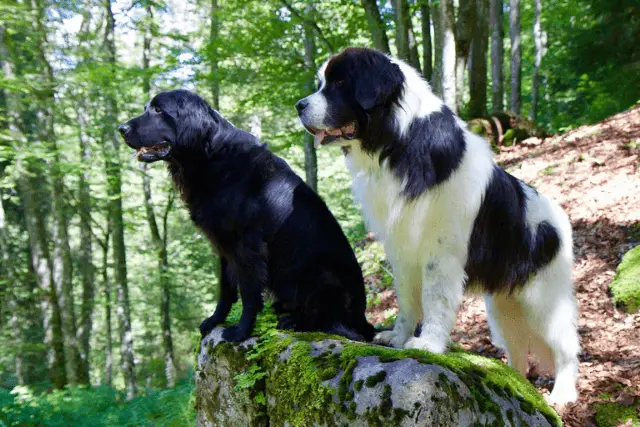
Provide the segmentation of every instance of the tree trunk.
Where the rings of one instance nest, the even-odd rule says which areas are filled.
[[[442,15],[442,11],[439,2],[432,0],[430,0],[431,10],[433,13],[431,14],[434,30],[434,64],[431,82],[431,85],[435,94],[442,98],[443,96],[442,84],[443,76],[443,57],[444,35],[444,31]]]
[[[52,184],[52,197],[54,217],[52,238],[54,243],[52,262],[53,284],[58,295],[58,302],[62,318],[66,367],[69,382],[73,385],[77,383],[78,372],[82,372],[82,365],[78,349],[76,337],[77,333],[73,289],[72,259],[68,233],[68,216],[66,203],[64,197],[66,192],[61,169],[61,163],[54,126],[55,84],[53,70],[47,58],[48,45],[46,23],[46,5],[40,0],[32,0],[32,6],[35,17],[36,33],[38,37],[37,46],[43,84],[46,89],[40,92],[38,117],[39,121],[39,138],[54,156],[49,165]]]
[[[456,90],[456,107],[459,112],[463,108],[463,103],[465,73],[475,26],[476,16],[476,0],[459,0],[458,14],[456,24],[455,46],[456,50],[455,74]]]
[[[432,55],[431,25],[430,9],[428,0],[421,0],[420,4],[421,20],[422,41],[423,55],[423,76],[427,81],[431,81],[433,72]]]
[[[109,199],[109,218],[111,224],[115,279],[117,290],[116,301],[117,305],[116,314],[118,318],[118,325],[120,340],[121,366],[125,382],[126,394],[127,399],[131,399],[137,395],[137,388],[134,351],[127,277],[126,255],[121,193],[121,169],[119,155],[120,140],[116,133],[117,121],[117,102],[113,95],[108,95],[106,101],[106,109],[104,143],[104,153],[106,164],[107,188]],[[104,44],[107,57],[106,62],[111,65],[111,68],[115,82],[116,57],[114,29],[115,31],[115,23],[110,0],[103,0],[106,16],[106,22]]]
[[[105,234],[104,241],[100,243],[102,247],[102,280],[104,288],[104,293],[105,327],[105,360],[104,383],[108,388],[112,386],[113,371],[112,334],[112,321],[111,298],[111,284],[109,279],[108,270],[109,249],[110,231],[109,225],[107,225],[107,231]]]
[[[489,0],[476,0],[477,16],[471,52],[469,80],[470,92],[469,115],[472,118],[487,116],[487,60],[488,38],[488,16]]]
[[[82,369],[78,371],[78,384],[90,384],[90,341],[92,330],[92,320],[94,308],[94,299],[95,291],[94,287],[95,269],[92,259],[93,255],[91,219],[91,199],[89,186],[91,158],[91,140],[88,133],[89,123],[89,115],[87,105],[87,100],[84,94],[80,93],[76,98],[77,111],[78,133],[81,163],[80,170],[78,174],[78,203],[77,210],[80,221],[80,242],[79,267],[82,286],[82,296],[80,316],[78,327],[78,335],[80,357],[82,365]],[[90,19],[89,12],[84,11],[80,33],[84,36],[88,35]]]
[[[309,23],[304,22],[304,61],[308,77],[306,85],[306,93],[312,93],[314,90],[314,74],[316,70],[315,59],[315,38],[313,29]],[[317,154],[314,145],[314,139],[311,134],[305,133],[304,140],[305,166],[306,182],[313,190],[317,192]],[[309,10],[312,7],[308,6]]]
[[[220,80],[218,70],[218,50],[217,48],[219,32],[219,25],[218,12],[219,8],[218,4],[218,0],[211,0],[211,8],[210,12],[211,16],[210,29],[210,38],[209,42],[212,43],[209,60],[211,69],[211,75],[210,79],[211,83],[212,101],[212,106],[215,110],[219,110]]]
[[[420,72],[420,65],[416,41],[413,32],[412,24],[408,6],[407,0],[392,0],[391,3],[393,8],[396,27],[395,37],[395,41],[398,57],[406,61]]]
[[[521,111],[521,49],[520,26],[520,0],[510,0],[509,23],[509,32],[511,47],[510,74],[510,110],[514,115],[519,116]]]
[[[535,53],[534,68],[532,80],[532,104],[530,114],[530,120],[536,121],[539,98],[539,92],[540,70],[542,58],[544,54],[545,46],[544,34],[541,27],[541,17],[542,9],[541,0],[534,0],[534,27],[533,32],[535,47]]]
[[[390,53],[389,46],[389,41],[386,32],[384,23],[380,15],[376,1],[377,0],[361,0],[361,3],[365,11],[372,36],[373,44],[376,49],[388,54]]]
[[[500,112],[504,111],[504,33],[503,10],[503,0],[490,0],[490,15],[491,37],[491,49],[492,85],[491,89],[492,95],[492,112]]]
[[[453,0],[440,0],[440,9],[443,34],[442,55],[442,93],[445,104],[455,112],[456,110],[456,87],[455,64],[456,64],[455,19]]]
[[[167,239],[167,220],[172,204],[173,196],[169,199],[163,220],[163,235],[161,235],[156,219],[153,203],[150,180],[147,169],[147,164],[141,166],[143,173],[143,187],[147,220],[158,259],[158,263],[160,274],[161,302],[160,306],[161,322],[161,327],[163,339],[163,347],[165,363],[165,375],[168,388],[175,386],[176,371],[171,328],[170,303],[170,282],[168,274]]]
[[[38,285],[42,291],[41,308],[44,333],[44,341],[47,348],[47,363],[50,380],[56,388],[63,388],[67,383],[67,376],[65,364],[64,339],[62,328],[62,321],[57,292],[53,285],[53,279],[49,249],[49,238],[45,223],[45,212],[41,212],[40,200],[46,200],[46,196],[41,194],[45,181],[39,168],[32,167],[20,159],[16,160],[16,168],[22,171],[17,182],[24,212],[30,249],[30,260]],[[30,143],[22,133],[18,124],[21,120],[21,107],[19,102],[9,90],[4,92],[8,116],[8,128],[13,140],[17,142],[19,151],[25,150],[24,146]],[[11,80],[15,78],[13,64],[10,60],[4,40],[5,33],[4,26],[0,26],[0,58],[2,58],[2,68],[4,79]],[[33,185],[34,181],[41,185]]]
[[[89,374],[90,370],[89,360],[90,350],[90,340],[92,329],[92,321],[94,306],[94,279],[95,275],[92,257],[93,252],[92,243],[91,214],[91,200],[89,184],[91,157],[91,142],[86,131],[88,127],[88,114],[86,106],[86,101],[81,95],[78,100],[78,107],[77,111],[78,117],[80,149],[81,155],[81,170],[79,174],[78,201],[77,211],[80,219],[80,244],[79,267],[82,285],[82,299],[80,317],[78,325],[78,336],[82,368],[78,373],[78,382],[82,384],[90,384]]]

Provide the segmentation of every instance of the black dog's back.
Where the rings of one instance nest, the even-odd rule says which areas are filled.
[[[252,135],[234,127],[197,96],[185,91],[172,91],[158,95],[151,103],[154,108],[172,117],[155,125],[143,115],[128,122],[127,134],[131,141],[145,138],[135,133],[137,128],[162,127],[161,141],[172,139],[169,156],[163,157],[196,225],[206,234],[219,253],[222,263],[219,301],[214,314],[201,324],[203,337],[214,327],[225,320],[239,290],[243,305],[243,311],[239,325],[225,329],[223,336],[226,340],[237,341],[248,337],[254,325],[256,315],[262,308],[262,291],[269,287],[276,296],[275,308],[281,314],[279,326],[300,331],[314,330],[340,334],[351,338],[371,340],[375,330],[365,319],[366,301],[362,273],[352,250],[339,225],[323,201],[291,169],[284,160],[271,153]],[[127,143],[135,148],[145,143]],[[169,130],[173,126],[174,136]]]

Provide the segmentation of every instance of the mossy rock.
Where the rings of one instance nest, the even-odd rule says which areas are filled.
[[[506,131],[503,138],[502,142],[504,146],[511,146],[515,143],[522,141],[526,139],[530,136],[525,129],[518,128],[514,128]]]
[[[221,328],[217,328],[202,342],[196,376],[197,408],[197,425],[202,426],[346,426],[413,426],[417,425],[462,426],[514,426],[518,425],[539,426],[561,425],[560,419],[530,384],[509,367],[497,361],[458,351],[443,356],[417,350],[399,350],[368,344],[353,342],[340,337],[317,333],[287,333],[271,330],[260,337],[236,344],[226,343],[221,340]]]
[[[610,286],[614,301],[618,305],[630,312],[634,312],[640,310],[640,245],[628,251],[624,256],[621,263],[618,267],[616,274]]]
[[[594,408],[596,412],[595,417],[596,423],[598,427],[616,427],[624,424],[631,420],[631,427],[640,427],[640,417],[637,408],[633,406],[625,406],[614,403],[599,403],[594,405]]]

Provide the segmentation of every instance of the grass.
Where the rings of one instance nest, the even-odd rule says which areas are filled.
[[[47,393],[37,394],[27,387],[17,387],[12,390],[0,389],[0,426],[44,426],[48,427],[85,426],[155,426],[160,425],[173,427],[192,426],[195,418],[194,403],[192,399],[194,388],[193,382],[189,380],[171,389],[151,390],[130,401],[125,401],[123,393],[105,386],[91,388],[71,387]]]
[[[629,312],[634,312],[640,309],[640,244],[627,252],[624,256],[617,270],[616,275],[610,285],[614,300],[616,304],[621,305]]]

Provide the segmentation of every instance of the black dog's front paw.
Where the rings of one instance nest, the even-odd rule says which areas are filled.
[[[279,318],[278,321],[276,328],[282,330],[296,330],[296,323],[294,318],[292,315],[288,314],[289,315],[284,315]]]
[[[229,342],[238,342],[246,340],[249,336],[249,332],[246,330],[236,325],[237,326],[233,326],[225,328],[222,334],[223,340]]]
[[[214,328],[222,322],[214,315],[206,319],[201,323],[199,328],[200,330],[201,335],[201,339],[205,338]]]

